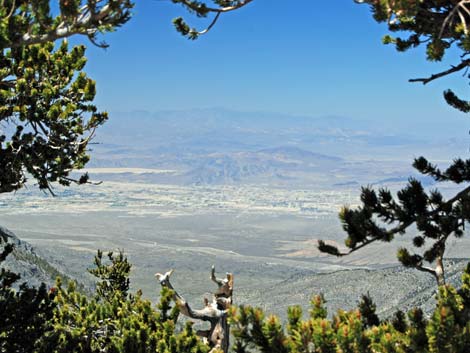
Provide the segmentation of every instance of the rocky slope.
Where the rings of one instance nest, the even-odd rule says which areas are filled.
[[[369,293],[376,304],[379,315],[383,318],[390,317],[398,308],[405,311],[417,306],[422,307],[427,314],[433,311],[435,303],[436,285],[434,278],[430,275],[398,266],[377,269],[354,269],[323,273],[316,273],[307,269],[280,273],[277,279],[263,280],[265,268],[252,268],[252,281],[236,281],[234,296],[235,305],[244,304],[263,307],[267,313],[277,314],[285,319],[288,305],[301,305],[307,313],[312,296],[322,293],[326,299],[329,313],[333,314],[339,309],[350,309],[355,308],[362,294]],[[20,274],[22,278],[19,283],[25,282],[35,286],[43,282],[52,287],[57,276],[67,280],[71,279],[64,270],[64,266],[55,266],[53,260],[40,256],[43,251],[34,249],[29,243],[22,241],[7,229],[0,227],[0,236],[5,236],[15,244],[15,250],[1,266]],[[468,261],[464,259],[448,259],[447,264],[447,282],[457,287],[460,286],[460,276]],[[197,307],[200,300],[200,293],[206,289],[207,281],[191,281],[192,291],[182,291],[187,299]],[[201,273],[196,270],[197,273],[192,272],[192,278],[206,278],[207,273]],[[178,274],[176,281],[185,275],[184,268],[176,267]],[[85,281],[86,285],[82,286],[83,290],[92,286],[92,281]],[[233,272],[247,271],[244,267]]]
[[[37,253],[35,249],[28,243],[19,239],[16,235],[4,227],[0,227],[0,237],[9,239],[7,241],[14,244],[14,250],[0,266],[20,275],[21,279],[15,284],[18,286],[22,283],[26,282],[29,286],[38,286],[42,283],[45,283],[48,287],[52,287],[57,277],[61,277],[66,282],[70,280],[70,277],[60,271],[44,258]],[[83,286],[78,286],[83,289]]]
[[[405,269],[401,265],[389,268],[372,270],[362,269],[346,270],[323,274],[300,274],[268,288],[261,288],[255,291],[238,291],[236,301],[265,308],[267,312],[275,313],[285,318],[288,305],[301,305],[307,314],[309,307],[309,302],[313,295],[322,293],[327,301],[328,313],[333,314],[339,309],[352,309],[356,307],[362,295],[368,293],[376,304],[379,316],[386,318],[392,316],[398,309],[406,311],[414,307],[420,307],[429,315],[435,307],[436,284],[435,279],[430,275],[411,269]],[[461,274],[468,261],[461,259],[449,259],[447,263],[447,282],[459,288],[461,281]]]

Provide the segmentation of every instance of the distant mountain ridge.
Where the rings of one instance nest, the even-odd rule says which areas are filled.
[[[329,186],[338,184],[369,183],[410,174],[412,158],[424,150],[428,156],[433,151],[445,153],[446,147],[436,142],[401,133],[393,133],[378,122],[374,123],[352,118],[335,116],[313,117],[261,112],[243,112],[224,109],[196,109],[179,111],[112,113],[109,121],[98,130],[95,141],[100,143],[93,148],[90,168],[146,168],[178,171],[173,175],[139,175],[139,181],[184,184],[265,183],[282,184],[291,183],[308,186],[319,178],[327,181]],[[409,166],[394,173],[381,173],[385,168],[368,163],[367,170],[362,169],[361,160],[399,160]],[[362,179],[357,177],[370,174],[371,178]],[[106,176],[115,179],[118,175]],[[455,144],[448,149],[455,149]]]
[[[270,148],[279,145],[296,145],[301,148],[309,150],[316,143],[320,141],[327,141],[333,138],[339,141],[340,139],[375,140],[383,136],[390,136],[396,141],[410,141],[409,137],[391,133],[380,126],[362,120],[336,116],[316,117],[300,116],[276,113],[256,112],[242,112],[223,109],[197,109],[185,111],[166,111],[153,113],[142,111],[123,113],[111,113],[111,119],[98,131],[97,140],[106,144],[130,145],[136,148],[151,148],[156,149],[171,146],[175,151],[189,147],[193,150],[203,149],[214,152],[232,151],[234,148],[239,151],[248,149],[252,151],[257,149]]]

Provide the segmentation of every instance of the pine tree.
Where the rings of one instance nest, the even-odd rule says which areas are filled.
[[[87,145],[94,135],[96,128],[105,122],[107,114],[99,111],[92,103],[96,92],[95,83],[82,71],[86,62],[84,45],[79,45],[70,49],[65,41],[56,48],[54,41],[74,35],[84,35],[94,44],[105,47],[106,43],[98,43],[97,34],[115,30],[130,19],[133,3],[129,0],[96,1],[68,0],[59,0],[59,12],[54,10],[50,0],[6,0],[0,2],[0,122],[3,127],[0,138],[0,193],[18,190],[25,184],[28,174],[37,182],[39,188],[49,190],[52,194],[51,183],[56,182],[67,186],[72,182],[83,184],[89,180],[86,174],[76,179],[70,178],[71,170],[82,168],[88,162]]]
[[[344,207],[338,215],[347,234],[345,244],[348,250],[343,251],[323,241],[319,241],[319,250],[337,256],[344,256],[375,242],[390,242],[398,235],[402,235],[414,224],[419,234],[413,237],[412,248],[400,248],[397,255],[400,262],[405,266],[429,273],[434,276],[438,285],[445,284],[444,261],[447,241],[451,237],[461,238],[464,234],[465,225],[470,219],[470,187],[466,186],[452,197],[445,199],[439,190],[426,191],[420,181],[410,177],[408,184],[393,197],[391,192],[384,188],[375,190],[370,187],[363,187],[361,193],[361,207],[354,209]],[[390,31],[400,33],[411,33],[406,38],[387,36],[383,39],[386,44],[393,43],[398,51],[404,51],[425,44],[428,61],[441,61],[447,50],[456,47],[460,52],[461,62],[448,69],[426,78],[412,79],[411,82],[419,82],[426,84],[440,78],[469,68],[470,60],[466,58],[470,53],[470,3],[466,1],[422,1],[354,0],[359,3],[367,3],[371,5],[374,18],[379,22],[386,22]],[[445,169],[439,168],[422,156],[414,160],[413,166],[417,171],[434,179],[438,183],[447,182],[462,184],[470,182],[470,159],[457,158]],[[453,91],[447,89],[443,95],[449,105],[465,113],[469,112],[469,103],[457,97]]]
[[[51,185],[55,182],[65,185],[72,183],[82,184],[89,182],[87,173],[76,179],[70,177],[70,172],[84,167],[88,161],[87,146],[94,136],[96,129],[106,121],[108,114],[99,111],[92,103],[95,96],[95,82],[87,77],[83,70],[86,62],[84,45],[69,49],[65,40],[57,49],[54,42],[73,36],[84,36],[93,44],[104,48],[108,45],[98,39],[99,34],[113,31],[127,23],[131,17],[134,4],[132,0],[60,0],[57,12],[50,0],[5,0],[0,2],[0,122],[5,129],[0,135],[0,193],[16,191],[24,185],[29,174],[41,189],[47,189],[53,194]],[[199,16],[215,13],[217,18],[222,13],[238,9],[253,0],[227,1],[215,0],[216,8],[194,1],[175,1],[174,3],[182,4],[186,10]],[[181,20],[175,20],[175,24],[183,35],[196,36]]]
[[[68,177],[72,170],[83,168],[89,159],[87,152],[87,144],[93,136],[96,128],[106,121],[108,114],[99,112],[92,102],[96,94],[95,83],[82,70],[86,62],[84,45],[69,49],[67,43],[63,42],[59,48],[55,49],[52,43],[40,44],[17,48],[0,54],[1,81],[0,86],[0,121],[8,122],[7,126],[11,126],[11,135],[8,139],[6,134],[0,135],[0,192],[9,192],[21,188],[27,180],[27,173],[37,181],[39,188],[52,191],[51,183],[57,181],[65,186],[72,182],[83,183],[89,181],[86,174],[76,180]]]
[[[426,46],[426,58],[430,61],[441,61],[449,49],[456,48],[461,52],[460,61],[447,69],[427,77],[410,79],[410,82],[415,82],[427,84],[435,80],[454,73],[467,70],[470,64],[468,57],[470,50],[470,3],[465,0],[455,1],[451,0],[433,1],[411,0],[353,0],[357,3],[366,3],[370,5],[374,19],[379,22],[387,23],[390,32],[399,34],[399,36],[386,35],[383,39],[383,43],[395,45],[397,51],[404,51],[424,45]],[[463,112],[470,112],[470,102],[461,99],[451,90],[446,90],[443,95],[448,104]],[[470,78],[467,74],[463,75]]]
[[[210,350],[196,335],[191,323],[187,324],[181,332],[177,332],[175,327],[179,309],[171,305],[174,293],[165,287],[162,290],[160,303],[155,307],[149,301],[144,299],[140,291],[133,295],[129,293],[129,277],[131,266],[127,259],[122,252],[115,254],[111,252],[107,254],[108,261],[103,260],[102,252],[98,252],[95,258],[95,267],[89,271],[97,277],[96,291],[91,298],[78,291],[75,282],[69,282],[68,286],[64,287],[59,279],[56,284],[55,290],[53,318],[49,321],[53,328],[44,334],[35,351],[39,352],[68,353],[68,352],[87,353],[111,352],[116,353],[206,353]]]
[[[52,319],[55,306],[53,293],[49,292],[44,284],[37,288],[30,287],[25,283],[20,284],[16,290],[14,287],[22,279],[19,275],[1,267],[0,274],[0,311],[1,315],[0,324],[0,352],[8,352],[27,353],[34,352],[43,336],[49,333],[52,329]],[[0,254],[0,265],[12,253],[14,248],[12,244],[6,244]],[[4,235],[0,233],[0,243],[3,239]]]

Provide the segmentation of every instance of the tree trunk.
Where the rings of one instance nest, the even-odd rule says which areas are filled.
[[[444,271],[443,258],[442,256],[438,256],[436,262],[435,275],[437,282],[438,286],[440,286],[445,285],[445,276]]]
[[[232,303],[233,285],[233,274],[227,273],[225,279],[218,279],[215,275],[215,269],[213,265],[211,273],[211,280],[217,284],[218,288],[213,294],[211,303],[208,299],[204,298],[204,308],[200,310],[193,310],[190,305],[186,302],[184,298],[179,295],[170,283],[170,277],[173,272],[173,269],[164,274],[156,273],[156,277],[162,286],[171,289],[174,293],[173,298],[181,313],[190,318],[209,322],[211,326],[209,330],[197,331],[197,334],[212,348],[211,352],[221,351],[228,353],[230,329],[227,319],[228,311]]]

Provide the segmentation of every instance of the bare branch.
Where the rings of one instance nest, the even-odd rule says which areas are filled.
[[[464,15],[461,11],[462,10],[469,14],[469,11],[465,5],[470,3],[470,0],[461,0],[460,2],[455,5],[455,6],[449,13],[444,20],[439,34],[439,38],[442,38],[445,31],[452,23],[455,17],[458,16],[464,28],[464,31],[466,35],[468,32],[468,28]]]
[[[225,311],[219,310],[210,303],[205,303],[205,307],[200,310],[193,310],[184,298],[175,290],[170,281],[170,277],[174,270],[170,270],[164,274],[157,273],[155,276],[162,286],[170,289],[174,292],[173,298],[178,307],[183,315],[187,316],[187,317],[204,321],[214,321],[227,313]]]
[[[344,252],[344,253],[339,252],[337,256],[340,257],[346,256],[356,251],[361,249],[366,246],[378,240],[381,240],[378,238],[372,238],[362,243],[358,246],[349,250],[348,252]]]
[[[62,179],[73,183],[74,183],[78,185],[87,184],[97,186],[102,184],[104,182],[102,181],[94,182],[87,180],[86,182],[82,182],[79,180],[67,177],[60,178]]]
[[[410,79],[409,82],[419,82],[424,84],[422,85],[424,85],[432,81],[448,75],[462,70],[470,66],[470,59],[467,59],[462,61],[459,65],[455,66],[453,66],[449,69],[436,74],[434,74],[427,78],[422,78]]]
[[[216,278],[215,273],[215,266],[213,265],[211,269],[211,278],[209,278],[219,286],[219,287],[223,285],[223,280],[219,279]]]
[[[217,279],[215,275],[215,269],[212,265],[211,275],[210,279],[218,285],[218,290],[214,293],[212,302],[204,297],[204,308],[200,310],[193,310],[190,306],[175,290],[171,284],[170,279],[173,269],[164,274],[158,273],[155,276],[162,286],[173,290],[173,299],[183,315],[187,316],[191,318],[210,322],[211,326],[209,330],[197,331],[198,335],[212,348],[211,352],[215,352],[221,350],[225,353],[228,353],[230,332],[228,320],[228,310],[232,303],[233,279],[233,275],[227,272],[226,279]]]
[[[218,20],[221,14],[221,12],[218,12],[209,26],[205,29],[196,33],[198,35],[203,35],[209,32],[216,23]]]

